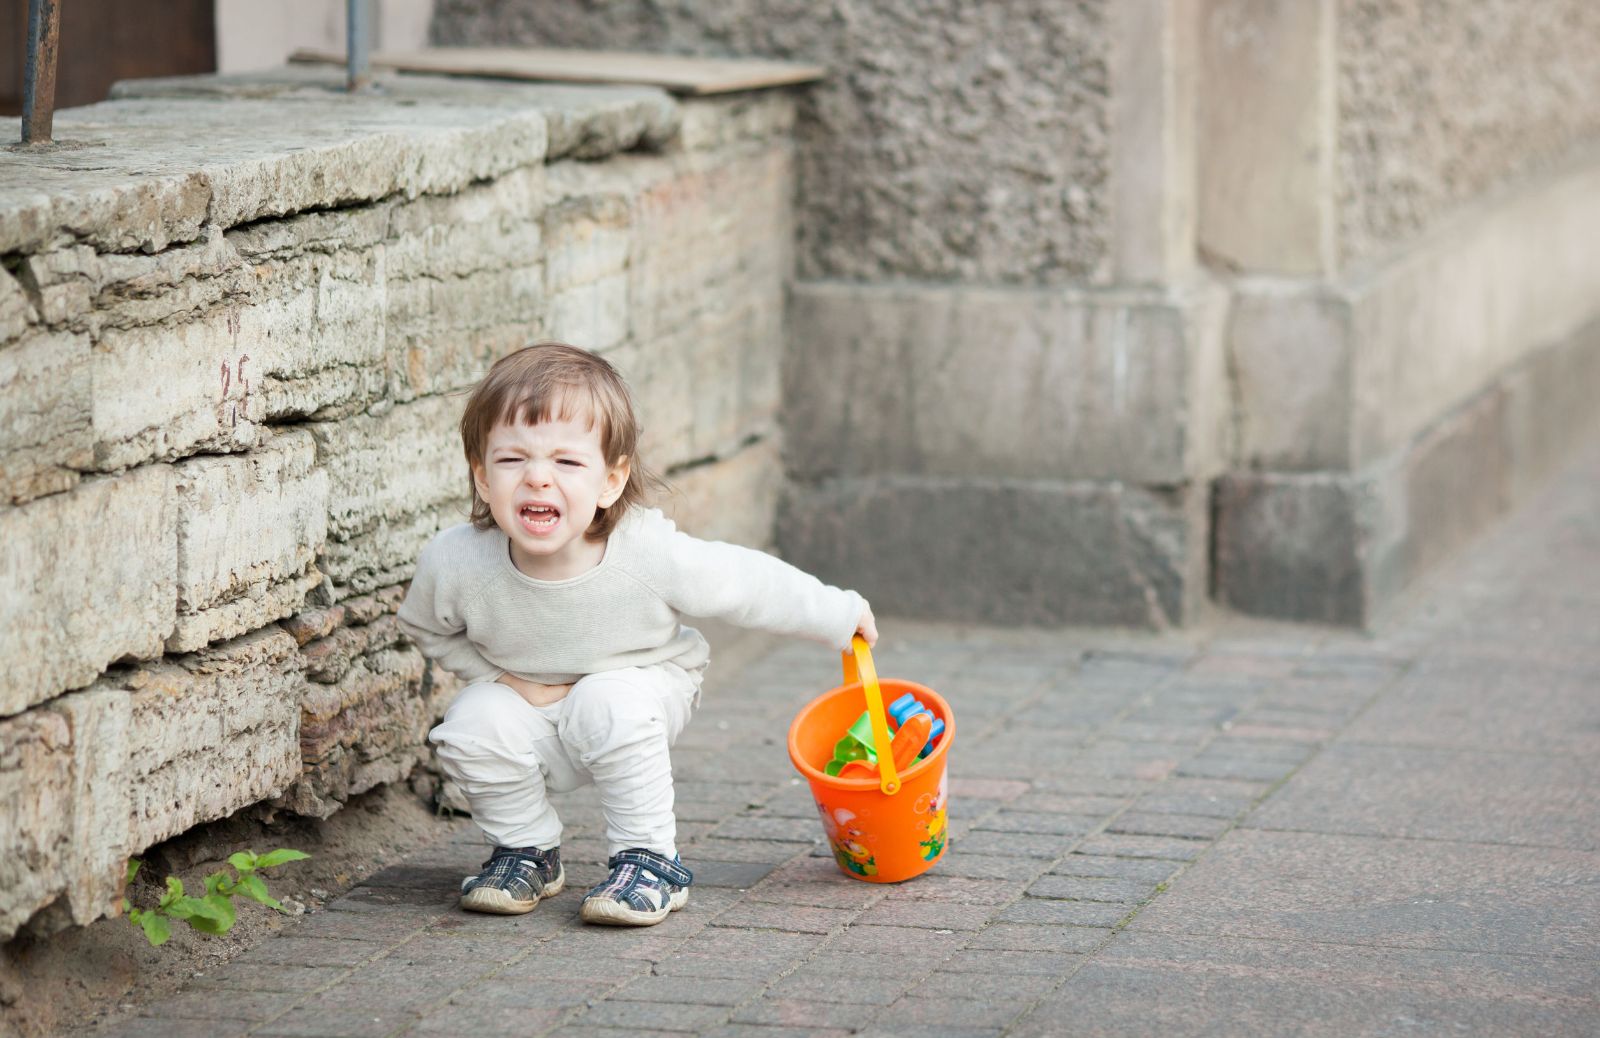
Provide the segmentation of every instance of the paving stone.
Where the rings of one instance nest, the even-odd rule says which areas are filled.
[[[1019,951],[973,948],[965,948],[945,959],[940,966],[940,971],[947,973],[970,973],[1013,976],[1032,974],[1058,978],[1081,965],[1082,957],[1068,953],[1045,951]]]
[[[845,1038],[857,1032],[847,1029],[805,1027],[797,1028],[770,1025],[737,1023],[725,1025],[705,1032],[703,1038]]]
[[[1099,825],[1101,819],[1093,815],[1080,815],[1002,810],[987,818],[981,828],[988,831],[1053,835],[1074,835],[1090,832]]]
[[[1235,829],[1220,840],[1204,860],[1185,871],[1166,894],[1147,905],[1130,924],[1134,929],[1278,940],[1301,940],[1534,955],[1595,956],[1600,944],[1600,854],[1556,849]]]
[[[415,1021],[415,1015],[399,1010],[339,1009],[309,1006],[291,1010],[267,1024],[250,1032],[268,1038],[381,1038]]]
[[[926,902],[940,901],[979,906],[990,906],[1007,904],[1021,895],[1027,884],[1026,879],[981,879],[944,875],[933,872],[923,874],[913,883],[886,885],[882,895],[883,900],[891,902],[904,901]]]
[[[1084,1021],[1083,1033],[1100,1035],[1323,1036],[1408,1033],[1492,1036],[1522,1034],[1558,1035],[1592,1033],[1600,1008],[1594,989],[1592,963],[1550,958],[1389,949],[1304,943],[1125,933],[1041,1002],[1009,1034],[1054,1037],[1065,1020]]]
[[[205,1018],[162,1018],[140,1017],[115,1022],[102,1032],[96,1032],[110,1038],[229,1038],[229,1036],[244,1035],[250,1024],[221,1017]]]
[[[1574,675],[1535,663],[1514,668],[1476,668],[1444,674],[1426,673],[1409,675],[1354,722],[1344,736],[1354,742],[1447,748],[1568,754],[1593,758],[1600,755],[1600,705],[1593,695],[1595,676]]]
[[[280,936],[273,940],[264,942],[247,952],[236,961],[254,964],[276,964],[306,967],[319,966],[353,966],[369,960],[381,951],[370,943],[291,936]]]
[[[1053,860],[1076,845],[1085,837],[1081,834],[1054,835],[990,830],[983,826],[976,826],[963,833],[952,833],[945,857],[938,866],[947,872],[946,863],[955,857],[950,851],[958,844],[962,847],[990,847],[1011,856],[1035,859],[1034,870],[1039,869],[1042,860]],[[983,861],[981,856],[967,854],[966,859]]]
[[[583,1004],[606,997],[615,997],[615,989],[629,989],[661,978],[623,974],[627,978],[583,981],[569,978],[543,979],[528,974],[537,972],[536,968],[520,971],[516,976],[498,975],[473,983],[452,995],[451,1001],[456,1004],[498,1008],[560,1009]]]
[[[1298,763],[1237,756],[1225,757],[1204,755],[1183,762],[1176,772],[1181,776],[1211,778],[1236,778],[1275,782],[1290,774]]]
[[[1149,898],[1155,892],[1156,884],[1148,881],[1116,878],[1092,878],[1056,875],[1046,875],[1037,880],[1026,890],[1029,897],[1107,903],[1127,905],[1136,904]]]
[[[1233,824],[1231,818],[1220,819],[1189,815],[1178,815],[1143,812],[1130,812],[1119,816],[1107,825],[1106,832],[1115,834],[1166,836],[1211,840],[1216,838]]]
[[[946,1034],[955,1029],[993,1029],[998,1033],[1025,1010],[1025,1005],[963,998],[944,998],[906,997],[881,1011],[868,1027],[866,1033],[879,1029],[883,1033],[905,1034],[908,1028],[921,1028],[931,1034]]]
[[[814,1000],[764,998],[740,1007],[731,1013],[730,1020],[735,1023],[762,1025],[766,1027],[779,1026],[799,1029],[830,1028],[851,1031],[863,1024],[870,1016],[873,1007],[854,1002],[819,1002]],[[837,981],[843,986],[848,986],[849,981]]]
[[[915,983],[915,978],[921,974],[902,969],[881,973],[857,970],[848,983],[842,983],[836,961],[830,960],[824,964],[805,963],[791,973],[774,981],[766,991],[767,997],[817,1003],[849,1003],[859,1005],[885,1005],[891,1003]]]
[[[330,966],[282,965],[253,962],[238,958],[228,963],[206,971],[202,978],[196,978],[190,985],[253,992],[282,992],[302,995],[339,980],[350,972],[350,967]]]
[[[823,836],[820,821],[815,826],[815,835],[802,842],[779,842],[767,840],[732,840],[716,838],[703,839],[680,849],[680,854],[686,865],[693,870],[699,860],[731,863],[762,864],[775,867],[820,844]]]
[[[775,866],[769,863],[733,862],[697,859],[692,862],[692,869],[695,879],[694,886],[725,887],[744,889],[754,886],[774,870]]]
[[[1118,926],[1132,911],[1131,906],[1117,904],[1026,898],[1005,909],[995,917],[996,921],[1040,925],[1056,925],[1098,927]]]
[[[912,899],[884,900],[861,913],[853,922],[859,926],[919,927],[931,929],[970,930],[979,929],[987,923],[992,911],[992,907]]]
[[[1065,857],[1051,867],[1049,874],[1071,876],[1100,877],[1147,881],[1153,884],[1166,881],[1185,866],[1178,862],[1155,859],[1133,859],[1085,854],[1073,854]]]
[[[940,874],[947,876],[981,879],[1029,879],[1043,869],[1041,861],[1035,858],[982,854],[960,855],[947,848],[946,854],[935,867]]]
[[[680,978],[656,976],[646,976],[632,979],[618,986],[606,996],[609,1001],[674,1002],[731,1007],[741,1004],[761,992],[764,986],[760,981],[730,979],[698,978],[691,984],[687,984]]]
[[[1209,844],[1201,841],[1167,837],[1130,835],[1099,835],[1087,839],[1077,848],[1086,854],[1116,856],[1134,858],[1155,858],[1182,861],[1191,861],[1198,857]]]
[[[723,821],[710,834],[712,839],[780,841],[811,843],[820,833],[820,825],[814,809],[810,816],[801,818],[767,817],[756,815],[741,815]]]
[[[1340,743],[1328,748],[1246,821],[1253,828],[1282,829],[1600,850],[1600,756],[1562,756],[1390,746],[1366,746]]]
[[[967,944],[967,948],[1019,951],[1034,951],[1088,953],[1100,945],[1112,933],[1110,929],[1093,927],[994,923],[973,935]]]
[[[456,1038],[468,1034],[481,1038],[506,1038],[538,1032],[558,1024],[571,1010],[564,1008],[543,1008],[522,1006],[464,1005],[453,1004],[434,1010],[416,1022],[412,1028],[403,1032],[406,1036],[426,1036],[430,1038]]]
[[[852,921],[858,913],[854,910],[765,903],[751,903],[735,906],[718,915],[712,925],[719,928],[767,929],[792,932],[822,934],[830,933]]]
[[[1254,802],[1254,798],[1231,797],[1174,792],[1163,792],[1159,789],[1134,801],[1137,811],[1166,815],[1186,815],[1220,819],[1233,819],[1244,813]]]
[[[609,1000],[592,1005],[585,1014],[574,1021],[582,1026],[594,1026],[624,1028],[645,1028],[661,1031],[701,1032],[713,1025],[722,1023],[728,1019],[730,1011],[727,1006],[668,1002],[647,1003]]]
[[[1006,802],[1016,799],[1029,791],[1029,783],[1017,780],[958,777],[950,778],[950,795],[953,802],[968,798]]]
[[[173,1020],[206,1019],[242,1022],[261,1022],[276,1016],[290,1006],[291,1000],[281,992],[247,991],[231,991],[223,993],[213,989],[195,988],[142,1007],[138,1012],[138,1016]]]

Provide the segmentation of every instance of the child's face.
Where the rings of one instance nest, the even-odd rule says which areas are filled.
[[[587,541],[584,536],[600,507],[610,507],[623,492],[629,473],[629,459],[623,458],[614,466],[607,466],[602,452],[599,426],[582,416],[571,419],[555,419],[532,425],[499,423],[490,431],[484,460],[472,468],[478,494],[488,505],[496,524],[510,538],[512,562],[524,573],[540,579],[567,579],[595,566],[604,555],[604,545]]]

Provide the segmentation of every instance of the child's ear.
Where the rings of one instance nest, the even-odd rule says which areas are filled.
[[[483,463],[474,461],[470,465],[473,483],[480,499],[486,502],[489,498],[488,485],[486,479],[486,470]]]
[[[601,507],[610,507],[622,494],[627,484],[631,471],[631,459],[627,456],[623,456],[608,470],[605,486],[598,502]]]

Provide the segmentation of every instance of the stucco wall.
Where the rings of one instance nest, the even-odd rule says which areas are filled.
[[[426,754],[423,736],[448,690],[393,621],[418,550],[436,530],[465,519],[467,478],[455,426],[466,390],[506,350],[547,335],[604,351],[635,385],[645,418],[647,460],[683,478],[666,507],[692,532],[760,545],[770,538],[781,476],[776,444],[783,295],[791,269],[792,101],[778,93],[679,103],[654,90],[401,79],[356,99],[327,89],[339,71],[292,70],[275,76],[141,83],[113,101],[57,115],[58,150],[20,153],[0,167],[0,653],[10,662],[0,690],[0,938],[49,905],[48,924],[89,921],[114,907],[127,855],[259,801],[325,817],[350,795],[404,777]]]
[[[875,281],[889,278],[1034,283],[1107,279],[1110,256],[1108,10],[1105,0],[1029,0],[978,4],[959,0],[842,0],[825,6],[793,0],[621,0],[604,4],[574,0],[439,0],[434,23],[435,43],[470,45],[515,43],[717,55],[781,57],[824,64],[831,75],[801,96],[798,129],[798,264],[801,277]]]
[[[1339,223],[1345,256],[1365,257],[1434,224],[1466,200],[1562,162],[1574,152],[1600,144],[1600,60],[1595,59],[1600,33],[1600,7],[1589,0],[1542,0],[1533,4],[1512,0],[1341,0],[1337,11]]]

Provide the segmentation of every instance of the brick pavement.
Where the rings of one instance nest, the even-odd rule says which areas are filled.
[[[1600,464],[1600,448],[1583,455],[1543,497],[1430,581],[1378,636],[1228,621],[1209,631],[1155,637],[1103,632],[1025,632],[888,622],[879,671],[933,685],[951,700],[961,725],[952,753],[951,850],[931,873],[905,885],[870,885],[841,876],[828,854],[811,799],[786,760],[783,732],[801,702],[835,682],[834,660],[810,645],[767,643],[745,665],[712,671],[703,709],[676,749],[684,859],[698,875],[689,907],[652,930],[587,929],[576,922],[578,897],[605,874],[595,798],[566,796],[568,891],[519,919],[468,915],[453,909],[457,881],[484,857],[469,822],[161,1004],[103,1029],[118,1036],[612,1035],[803,1035],[1306,1034],[1600,1034]]]

